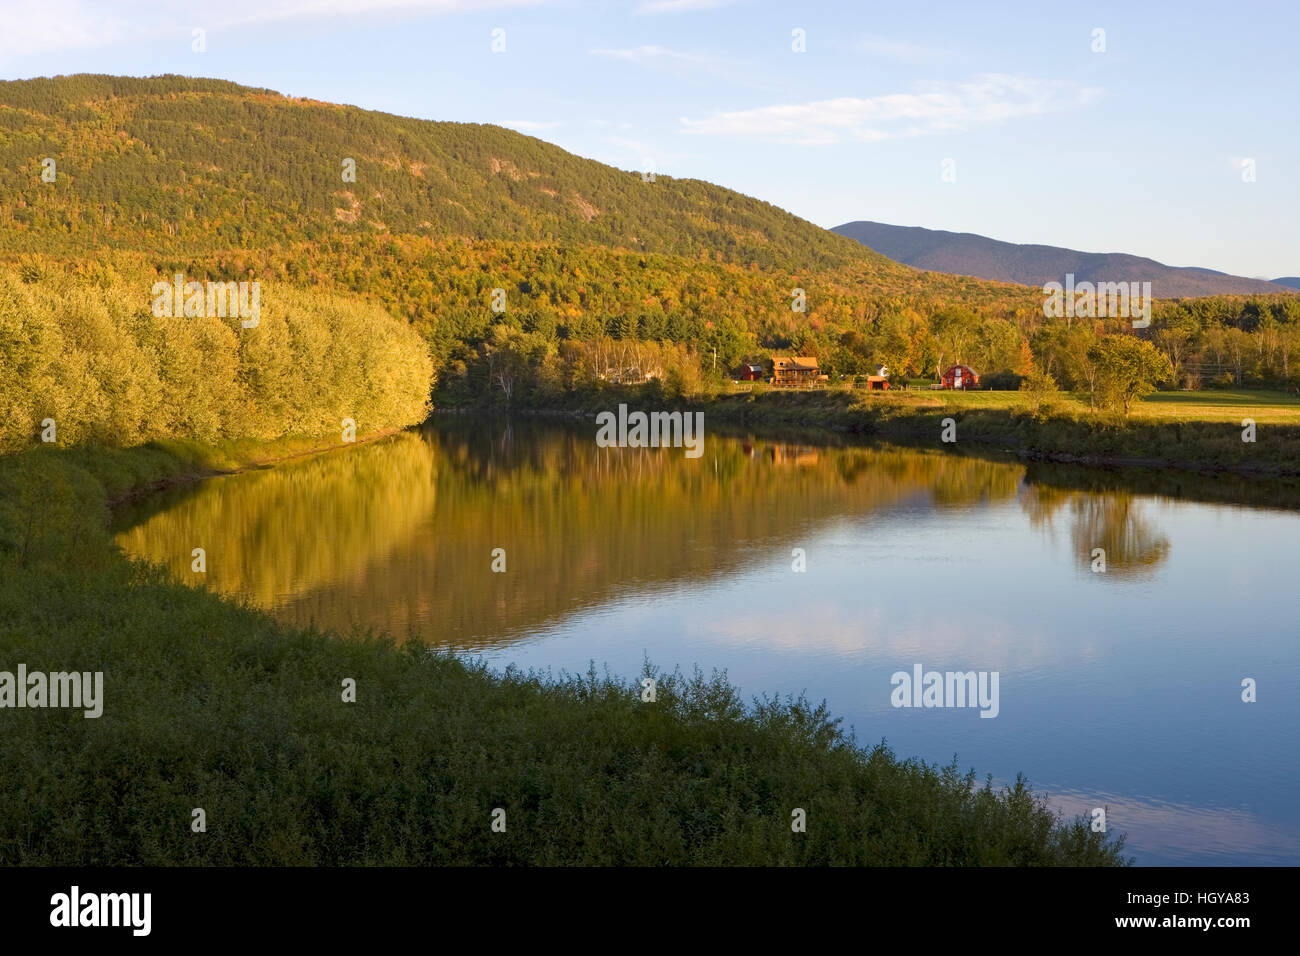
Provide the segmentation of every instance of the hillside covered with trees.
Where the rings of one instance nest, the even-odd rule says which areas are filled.
[[[1300,382],[1300,297],[1287,295],[1156,302],[1152,327],[1135,333],[1127,319],[1047,319],[1041,289],[914,270],[761,201],[706,183],[615,169],[500,127],[425,121],[300,99],[225,82],[171,76],[146,79],[82,76],[0,83],[0,261],[28,283],[93,282],[107,268],[123,314],[147,316],[152,285],[179,272],[199,281],[249,281],[368,300],[418,331],[433,363],[436,402],[536,403],[581,385],[654,376],[687,393],[720,381],[738,364],[788,352],[815,356],[834,382],[888,365],[897,376],[933,378],[939,368],[959,361],[977,368],[988,384],[1014,388],[1023,377],[1093,392],[1106,336],[1140,337],[1159,349],[1170,362],[1161,385],[1295,385]]]
[[[886,267],[884,258],[767,203],[704,182],[630,173],[580,158],[532,137],[490,125],[431,122],[306,100],[221,81],[169,76],[149,79],[82,75],[0,83],[0,217],[6,224],[6,248],[45,250],[52,239],[68,250],[120,246],[172,252],[260,246],[354,234],[389,233],[564,245],[594,244],[770,268],[774,266],[832,267],[860,261]],[[42,160],[54,158],[58,179],[42,181]],[[355,162],[355,176],[345,178],[344,160]]]

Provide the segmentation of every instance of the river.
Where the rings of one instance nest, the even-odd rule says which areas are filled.
[[[746,696],[803,694],[828,704],[865,746],[884,739],[895,752],[1012,782],[1019,772],[1070,816],[1105,807],[1107,828],[1127,834],[1126,850],[1140,864],[1300,864],[1300,596],[1300,515],[1291,496],[1254,489],[1249,505],[1232,503],[1231,479],[1130,482],[1112,475],[914,449],[709,435],[698,459],[675,449],[598,448],[591,427],[456,418],[377,442],[164,491],[117,512],[117,540],[127,553],[170,568],[176,577],[268,610],[282,621],[331,628],[345,635],[372,629],[485,659],[492,665],[585,672],[591,664],[631,678],[649,661],[665,670],[724,670]],[[997,706],[901,706],[895,674],[910,674],[928,671],[997,675]],[[190,570],[198,547],[205,551],[206,573]]]

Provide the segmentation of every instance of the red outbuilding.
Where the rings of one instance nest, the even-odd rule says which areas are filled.
[[[979,384],[979,376],[975,371],[964,365],[959,364],[951,367],[942,374],[942,388],[947,389],[964,389],[977,388]]]
[[[741,365],[738,371],[738,380],[743,381],[756,381],[763,379],[763,369],[761,365],[751,364]]]

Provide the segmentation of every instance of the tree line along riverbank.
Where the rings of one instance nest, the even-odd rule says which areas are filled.
[[[704,412],[706,426],[760,430],[822,429],[876,439],[955,451],[975,449],[1013,453],[1025,459],[1087,465],[1224,473],[1259,479],[1294,479],[1300,477],[1300,402],[1288,402],[1280,396],[1261,395],[1258,400],[1216,405],[1211,392],[1200,405],[1193,396],[1177,402],[1152,402],[1130,415],[1092,411],[1067,394],[1037,397],[1015,392],[915,392],[884,395],[847,389],[726,392],[688,397],[667,395],[654,384],[577,390],[536,403],[516,405],[514,411],[591,418],[622,403],[641,410],[679,409]]]

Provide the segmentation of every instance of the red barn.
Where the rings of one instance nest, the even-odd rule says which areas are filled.
[[[746,364],[741,366],[738,371],[738,380],[743,381],[756,381],[763,379],[763,369],[761,365],[753,364]]]
[[[964,365],[959,364],[951,367],[942,374],[942,388],[947,389],[962,389],[977,388],[979,384],[979,376],[975,371]]]

